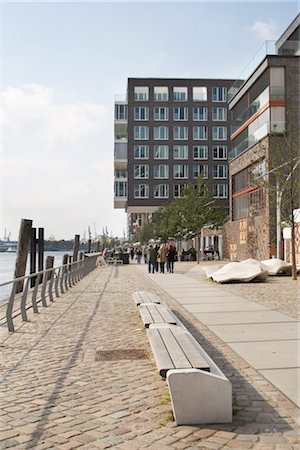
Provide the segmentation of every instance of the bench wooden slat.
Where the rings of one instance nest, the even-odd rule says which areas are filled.
[[[166,377],[166,374],[169,369],[174,367],[173,361],[172,361],[163,341],[158,329],[148,329],[147,332],[150,344],[155,360],[158,370],[159,374],[164,378]]]
[[[188,333],[184,332],[179,335],[179,333],[175,333],[175,338],[185,354],[190,363],[192,368],[202,369],[203,370],[210,371],[210,366],[195,346],[190,337]]]
[[[192,368],[191,364],[187,358],[185,354],[179,345],[177,340],[172,332],[170,328],[165,328],[163,329],[159,329],[159,332],[165,345],[175,368]]]
[[[150,324],[162,324],[160,323],[176,324],[176,318],[164,305],[158,304],[142,304],[138,306],[138,308],[144,324],[147,329]]]
[[[139,306],[140,304],[147,303],[151,303],[160,304],[161,302],[158,296],[155,294],[149,292],[145,292],[141,291],[142,292],[136,292],[132,295],[136,306]]]

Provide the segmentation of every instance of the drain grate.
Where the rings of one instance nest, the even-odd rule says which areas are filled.
[[[119,349],[115,350],[100,350],[96,351],[95,360],[96,361],[108,361],[129,360],[136,360],[149,359],[149,357],[147,351],[143,349]]]

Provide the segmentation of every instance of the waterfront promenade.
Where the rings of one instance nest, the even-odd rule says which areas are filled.
[[[205,311],[191,312],[177,297],[180,291],[179,278],[191,285],[195,283],[206,286],[208,294],[216,286],[205,280],[194,263],[175,263],[175,274],[148,275],[144,265],[108,266],[96,269],[76,286],[58,299],[38,315],[30,314],[30,322],[17,324],[17,333],[10,334],[1,329],[2,371],[0,433],[0,448],[31,449],[102,449],[106,448],[135,450],[140,448],[159,449],[277,449],[299,449],[299,409],[256,368],[248,362],[230,344],[225,336],[218,335],[205,320],[201,322],[201,313],[205,316]],[[158,294],[174,310],[233,384],[234,415],[232,424],[177,427],[172,420],[167,384],[158,375],[143,325],[131,297],[132,293],[140,290],[149,290]],[[274,282],[257,285],[235,285],[217,286],[225,294],[240,296],[250,302],[254,301],[266,308],[288,316],[293,323],[296,319],[296,283],[285,277]],[[128,350],[145,350],[144,355],[137,351],[129,356]],[[186,298],[185,292],[180,292],[180,298]]]

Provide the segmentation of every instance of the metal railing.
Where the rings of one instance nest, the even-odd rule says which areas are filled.
[[[31,307],[34,313],[39,313],[38,308],[40,303],[43,307],[48,307],[47,300],[53,303],[54,297],[58,297],[77,284],[79,281],[96,268],[97,264],[98,254],[96,254],[74,262],[65,264],[59,267],[47,269],[30,275],[17,278],[11,281],[0,284],[0,289],[5,286],[12,285],[11,293],[9,299],[0,303],[0,321],[1,325],[7,324],[8,331],[14,332],[15,330],[13,319],[21,315],[23,321],[28,321],[27,312]],[[23,289],[21,293],[17,294],[17,289],[21,282],[23,285]],[[35,279],[35,286],[30,288],[32,278]],[[1,312],[6,309],[5,314]]]

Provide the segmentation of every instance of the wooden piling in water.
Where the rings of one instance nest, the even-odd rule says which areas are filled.
[[[36,235],[36,228],[33,228],[32,226],[31,230],[30,249],[30,274],[32,274],[36,272],[36,242],[37,244]],[[30,280],[30,287],[34,287],[35,285],[36,277],[32,277]]]
[[[44,228],[38,228],[38,271],[43,271],[44,267]]]
[[[26,270],[26,266],[29,248],[31,236],[32,220],[22,219],[21,222],[19,234],[17,251],[16,258],[14,278],[24,277]],[[24,281],[20,281],[16,288],[16,293],[22,292],[23,288]]]
[[[80,235],[75,235],[74,241],[73,256],[73,262],[77,261],[78,259],[78,255],[80,243]]]
[[[54,257],[52,256],[47,256],[46,260],[45,267],[46,270],[54,267]],[[47,280],[51,279],[52,273],[52,271],[49,271],[47,274]]]

